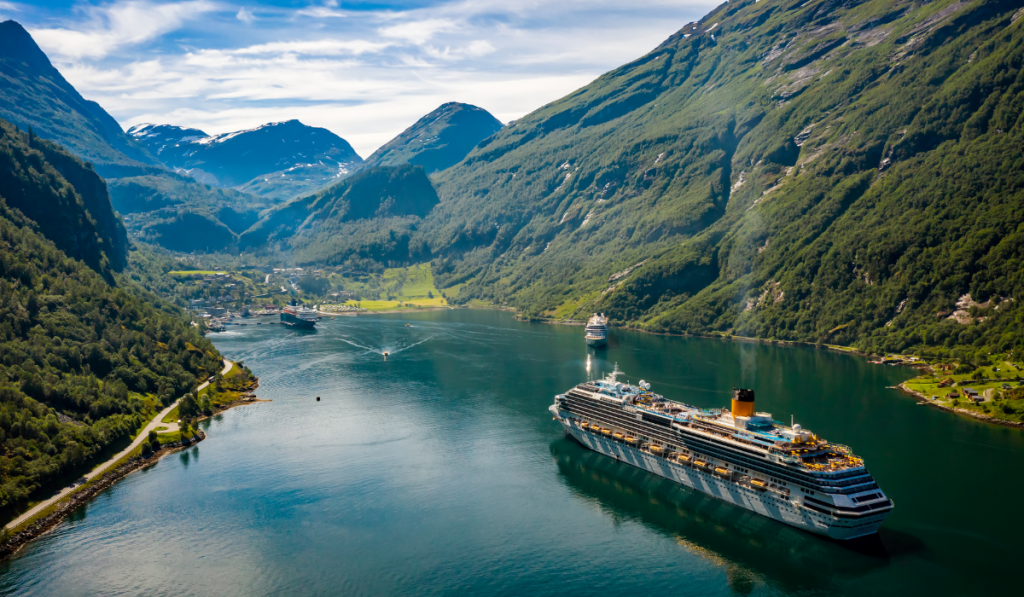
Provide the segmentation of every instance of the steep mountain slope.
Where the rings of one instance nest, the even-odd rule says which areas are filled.
[[[0,117],[25,130],[32,126],[36,134],[59,143],[84,160],[91,161],[103,176],[115,176],[148,172],[156,162],[147,150],[137,144],[123,132],[117,122],[96,103],[86,100],[61,76],[25,29],[15,21],[0,22]]]
[[[102,206],[97,205],[103,180],[57,145],[28,137],[4,121],[0,126],[0,175],[0,342],[0,517],[5,523],[27,504],[87,472],[104,452],[127,440],[159,406],[194,388],[197,381],[219,370],[220,356],[177,309],[150,295],[145,298],[129,283],[118,289],[105,281],[100,274],[109,275],[106,255],[113,252],[114,244],[104,233]],[[90,266],[67,255],[61,248],[90,262]],[[105,213],[112,213],[107,201]]]
[[[148,229],[177,217],[178,211],[196,214],[205,220],[204,229],[222,233],[220,238],[211,239],[212,245],[225,246],[234,243],[235,235],[227,229],[234,225],[240,233],[257,219],[256,214],[272,204],[267,200],[240,193],[222,191],[169,172],[148,150],[122,131],[118,123],[95,103],[85,100],[55,69],[27,32],[15,21],[0,22],[0,117],[8,119],[25,131],[31,128],[38,135],[58,142],[78,157],[94,164],[96,172],[108,179],[115,206],[126,207],[133,217],[126,219],[132,234],[145,239],[172,242],[173,236],[155,234]],[[105,187],[101,193],[105,203],[107,191]],[[218,221],[221,216],[227,218],[225,223]]]
[[[439,202],[437,194],[421,166],[404,165],[392,167],[375,167],[360,172],[322,191],[275,208],[241,236],[239,246],[250,249],[264,247],[283,252],[297,263],[324,262],[337,264],[353,258],[370,259],[382,262],[422,257],[420,249],[410,248],[410,239],[418,224]]]
[[[234,246],[238,236],[257,221],[261,212],[275,205],[274,201],[232,190],[213,187],[197,182],[188,176],[166,172],[156,176],[144,176],[113,179],[109,182],[110,196],[113,206],[121,213],[130,232],[137,238],[172,250],[185,252],[211,250],[220,251]]]
[[[206,133],[198,129],[166,125],[141,124],[131,127],[126,133],[149,150],[154,156],[171,162],[182,159],[182,155],[187,152],[187,147],[192,143],[210,136]]]
[[[724,3],[698,23],[691,23],[643,58],[598,78],[594,83],[511,124],[436,178],[443,202],[428,218],[413,241],[428,243],[441,285],[469,282],[460,295],[515,305],[534,315],[570,316],[601,308],[618,320],[658,331],[705,333],[719,331],[787,339],[849,343],[876,350],[914,346],[1019,345],[1018,310],[1024,252],[1024,180],[1020,180],[1022,136],[1020,93],[1024,43],[1020,6],[1015,2],[765,0]]]
[[[204,183],[240,190],[273,199],[287,199],[316,189],[345,176],[362,164],[362,160],[345,140],[326,129],[307,126],[295,120],[267,124],[253,129],[208,137],[201,131],[166,125],[136,125],[128,133],[158,156],[169,166]]]
[[[502,124],[484,109],[464,103],[448,102],[426,115],[398,136],[380,148],[365,161],[366,166],[384,166],[411,164],[423,166],[428,174],[448,168],[462,160],[477,144],[501,129]]]
[[[83,261],[110,281],[113,272],[123,269],[127,261],[128,241],[124,226],[112,209],[104,181],[89,167],[57,145],[22,132],[8,122],[0,120],[0,198],[10,207],[18,210],[35,223],[40,233],[68,255]]]

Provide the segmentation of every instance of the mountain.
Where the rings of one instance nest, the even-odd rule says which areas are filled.
[[[464,103],[448,102],[426,115],[398,136],[380,148],[365,161],[366,166],[384,166],[411,164],[423,166],[428,174],[448,168],[462,160],[476,145],[502,128],[502,123],[484,109]]]
[[[133,286],[124,274],[117,276],[121,286],[111,285],[111,267],[124,258],[126,239],[106,197],[102,179],[91,169],[55,143],[33,138],[0,120],[0,355],[0,506],[0,517],[5,523],[31,502],[47,496],[94,467],[98,460],[118,450],[156,412],[220,368],[220,354],[188,321],[184,312]]]
[[[108,181],[112,205],[122,214],[126,225],[135,238],[176,251],[188,252],[221,251],[233,248],[238,236],[258,220],[261,212],[275,205],[274,201],[233,190],[208,186],[182,174],[166,172],[157,175],[121,178]]]
[[[94,165],[93,177],[99,180],[98,174],[106,177],[115,207],[133,215],[126,219],[130,232],[137,238],[163,243],[169,248],[182,246],[173,235],[155,233],[153,226],[162,226],[178,218],[178,212],[196,215],[204,220],[203,229],[216,235],[199,244],[221,247],[233,245],[237,232],[242,232],[257,219],[257,213],[272,205],[272,201],[237,192],[217,189],[166,170],[160,160],[145,147],[123,132],[119,124],[95,103],[84,99],[55,69],[27,31],[14,21],[0,22],[0,117],[9,120],[26,132],[30,127],[36,135],[59,143],[76,156]],[[207,138],[204,132],[178,128],[177,142],[191,134]],[[99,193],[110,207],[105,184]],[[159,136],[172,131],[157,130],[150,133]],[[119,269],[114,255],[110,255],[114,269]],[[53,239],[63,248],[61,240]]]
[[[290,202],[273,209],[240,237],[239,243],[242,248],[252,249],[269,246],[286,254],[297,263],[324,262],[335,264],[354,258],[385,262],[392,259],[421,258],[420,251],[410,247],[410,239],[418,224],[440,201],[423,167],[407,165],[390,167],[373,167],[362,171],[322,191]]]
[[[253,129],[211,136],[198,130],[166,125],[143,124],[130,128],[128,133],[169,166],[204,183],[239,190],[273,199],[286,199],[312,191],[347,175],[362,164],[362,160],[345,140],[326,129],[308,126],[296,120],[271,123]]]
[[[110,281],[113,271],[121,271],[127,263],[128,241],[124,226],[111,206],[105,182],[95,171],[56,144],[22,132],[8,122],[0,120],[0,197],[9,208],[16,209],[33,222],[39,232],[66,254],[85,263]]]
[[[94,164],[98,172],[106,177],[149,172],[157,162],[150,153],[125,134],[117,122],[96,103],[84,99],[61,75],[23,27],[15,21],[0,22],[0,117],[26,130],[31,126],[36,134],[61,144],[77,156]]]
[[[533,316],[576,317],[604,309],[619,323],[659,332],[718,333],[854,345],[874,352],[925,347],[936,351],[1022,348],[1019,305],[1024,289],[1024,172],[1021,168],[1024,34],[1018,2],[772,0],[723,3],[699,22],[688,24],[650,53],[503,128],[434,180],[443,201],[419,227],[412,244],[425,244],[434,256],[435,281],[447,287],[462,283],[458,300],[478,298],[515,306]]]

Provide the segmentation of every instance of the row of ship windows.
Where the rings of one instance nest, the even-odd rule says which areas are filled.
[[[733,459],[744,460],[749,460],[751,457],[735,450],[728,450],[734,453],[723,455],[719,453],[722,448],[707,446],[701,446],[706,452],[711,457],[727,460]],[[625,421],[615,421],[613,425],[617,424],[622,427],[631,428],[635,425],[635,420],[627,420],[631,425],[627,425]],[[754,460],[751,464],[760,470],[758,471],[767,474],[771,474],[758,465],[768,464]],[[707,441],[694,438],[685,438],[685,439],[701,445]],[[787,481],[796,485],[800,485],[803,483],[794,478]],[[658,441],[669,443],[669,439],[665,437],[658,437]],[[631,429],[636,433],[641,434],[641,430]],[[785,481],[775,480],[779,483],[785,483]],[[585,415],[588,413],[576,413]]]
[[[748,460],[749,458],[746,454],[736,453],[725,456],[716,453],[720,450],[713,448],[709,448],[705,446],[704,449],[714,457],[727,460],[730,459]],[[773,478],[773,481],[780,484],[791,483],[802,488],[802,490],[813,495],[812,491],[804,488],[803,482],[794,478],[790,478],[784,481],[780,479]],[[868,486],[854,490],[847,489],[838,491],[833,493],[854,493],[877,488],[877,485],[872,483]],[[763,467],[757,467],[762,474],[770,474],[769,472],[763,469]],[[667,443],[666,438],[660,438],[657,440]],[[850,481],[841,482],[841,485],[845,485],[850,484]],[[622,422],[618,422],[620,426],[626,427]],[[755,464],[766,464],[761,462],[755,461]],[[859,474],[865,476],[870,479],[865,473],[861,473]],[[698,440],[694,443],[704,443]],[[636,430],[632,430],[636,433],[641,434]],[[690,441],[694,441],[692,438],[688,438]],[[586,413],[578,413],[582,415]]]
[[[729,457],[717,454],[718,450],[712,449],[705,454],[694,452],[694,456],[704,458],[711,459],[715,458],[722,459],[726,459]],[[795,481],[787,481],[773,477],[769,477],[772,482],[784,486],[788,483],[799,484]],[[732,468],[739,472],[750,474],[751,470],[732,464]],[[677,448],[666,443],[668,447],[681,452],[688,455],[691,451],[684,448]],[[743,455],[734,455],[733,458],[743,458]],[[766,471],[760,470],[756,472],[766,475]],[[805,492],[814,494],[809,490],[803,489]],[[727,469],[730,464],[725,464]],[[664,438],[659,440],[664,442]]]
[[[789,507],[790,502],[785,500],[768,495],[740,486],[738,487],[757,496],[762,500],[766,499],[772,502],[776,502],[778,508],[788,511],[795,514],[806,514],[823,519],[833,520],[834,517],[809,508],[804,508],[802,513]],[[875,524],[876,520],[856,525],[851,525],[847,528],[855,528]],[[707,473],[694,469],[698,473],[703,476],[707,476],[716,481],[719,479]],[[781,480],[775,479],[771,480],[778,482]],[[735,470],[741,470],[738,466]]]

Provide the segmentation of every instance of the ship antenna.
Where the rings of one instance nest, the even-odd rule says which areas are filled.
[[[791,428],[792,428],[795,422],[794,416],[795,415],[791,414]]]

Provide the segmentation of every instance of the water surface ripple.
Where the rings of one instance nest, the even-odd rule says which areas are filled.
[[[584,379],[587,355],[581,328],[519,323],[503,312],[449,311],[432,313],[326,319],[311,333],[274,326],[242,326],[212,337],[227,357],[244,360],[261,378],[260,396],[274,401],[237,408],[207,423],[208,440],[123,480],[16,557],[0,564],[0,595],[226,595],[684,595],[958,595],[1016,592],[1014,559],[1024,523],[1014,509],[1024,457],[1024,433],[939,413],[887,389],[913,372],[867,365],[862,359],[829,352],[701,339],[667,338],[614,330],[608,349],[590,353],[596,371],[607,372],[616,361],[632,382],[644,377],[667,396],[700,406],[724,406],[733,385],[755,388],[759,407],[857,450],[897,506],[877,539],[850,545],[827,541],[700,495],[589,451],[565,438],[546,410],[555,394]]]

